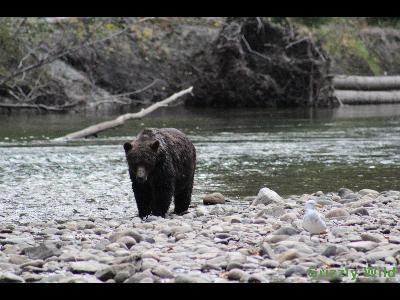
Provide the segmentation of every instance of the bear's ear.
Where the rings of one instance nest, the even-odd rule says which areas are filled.
[[[151,147],[153,151],[157,151],[159,147],[160,143],[158,140],[156,140],[152,143],[151,143],[150,147]]]
[[[127,152],[133,148],[131,147],[133,147],[131,143],[127,142],[123,145],[123,146],[125,150],[125,152]]]

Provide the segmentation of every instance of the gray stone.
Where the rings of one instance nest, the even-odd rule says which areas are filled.
[[[11,255],[9,259],[9,263],[14,264],[20,265],[27,262],[28,261],[30,260],[25,256],[21,255]]]
[[[40,244],[39,246],[35,247],[28,247],[23,249],[21,253],[27,256],[31,259],[37,259],[44,260],[50,257],[55,256],[60,256],[61,254],[61,250],[54,244]]]
[[[130,277],[130,273],[127,271],[120,271],[115,275],[114,279],[116,283],[121,283],[128,279]]]
[[[233,269],[232,269],[228,272],[227,277],[230,280],[237,280],[237,281],[241,280],[241,278],[248,276],[248,274],[240,269],[235,269],[237,268]]]
[[[85,275],[79,276],[81,275],[72,275],[74,276],[69,276],[63,277],[58,281],[61,283],[100,283],[102,282],[95,277],[96,276]]]
[[[265,238],[265,240],[266,242],[271,243],[275,243],[286,240],[291,236],[285,235],[270,235]]]
[[[286,262],[284,261],[292,260],[301,256],[297,250],[294,249],[290,249],[282,253],[278,256],[278,261],[281,263]]]
[[[338,196],[340,196],[342,198],[348,194],[352,194],[355,193],[351,190],[346,188],[340,188],[338,192]]]
[[[148,277],[152,278],[153,275],[149,269],[146,270],[142,272],[137,273],[131,276],[126,280],[125,279],[124,283],[137,283],[141,281],[143,279]]]
[[[116,242],[116,241],[125,236],[129,236],[135,239],[136,242],[138,243],[144,240],[143,236],[141,235],[137,232],[133,230],[129,229],[127,230],[126,230],[112,234],[109,239],[112,243]]]
[[[155,267],[150,271],[155,275],[158,276],[161,278],[173,278],[174,276],[172,272],[167,268],[163,266],[160,265]]]
[[[239,262],[235,261],[232,261],[227,264],[226,270],[229,271],[233,269],[243,269],[243,264]]]
[[[337,208],[329,211],[325,216],[326,218],[331,219],[344,219],[349,217],[350,215],[345,209],[341,208]]]
[[[351,214],[355,214],[360,216],[367,215],[368,217],[369,213],[368,210],[366,208],[362,207],[355,209],[350,212]]]
[[[69,266],[69,268],[72,272],[77,273],[95,273],[101,270],[105,269],[109,267],[107,264],[103,264],[93,260],[89,260],[91,261],[85,261],[71,262]]]
[[[123,244],[129,249],[133,246],[136,245],[137,242],[136,241],[133,237],[129,236],[123,236],[117,240],[118,243],[122,243]]]
[[[325,199],[319,199],[315,202],[318,204],[322,206],[327,206],[337,204],[332,201]]]
[[[110,279],[114,279],[114,278],[116,274],[115,269],[111,267],[106,267],[108,268],[101,269],[95,272],[95,276],[100,280],[102,281],[106,281]]]
[[[395,244],[400,244],[400,236],[398,236],[390,235],[389,238],[389,242]]]
[[[261,266],[273,269],[277,268],[279,265],[280,264],[276,261],[271,259],[266,259],[261,262]]]
[[[94,249],[95,249],[99,250],[104,251],[109,244],[111,244],[111,242],[107,239],[103,239],[101,240],[100,240],[95,244]]]
[[[321,255],[328,257],[335,256],[336,256],[342,253],[348,252],[348,250],[346,247],[339,245],[328,245],[324,250]]]
[[[379,192],[375,190],[369,189],[363,189],[359,191],[358,194],[362,196],[367,195],[374,196],[378,196],[379,194]]]
[[[386,240],[383,236],[379,234],[367,233],[361,233],[360,235],[363,241],[369,241],[377,243],[385,242]]]
[[[260,255],[264,257],[265,258],[275,259],[275,255],[274,252],[269,244],[265,242],[263,242],[260,247],[260,252],[259,250]]]
[[[276,218],[277,218],[285,214],[286,212],[282,206],[280,205],[270,205],[272,206],[265,209],[264,209],[255,216],[260,217],[263,215],[268,216],[270,216]]]
[[[305,268],[299,265],[295,265],[295,266],[290,267],[284,272],[285,277],[289,277],[293,275],[307,276],[307,272]]]
[[[193,275],[189,275],[183,274],[177,276],[174,281],[176,283],[209,283],[212,281],[202,277]]]
[[[352,248],[353,248],[358,251],[365,252],[367,252],[377,247],[379,245],[375,242],[367,241],[357,241],[355,242],[351,242],[347,244],[347,247]]]
[[[41,268],[44,264],[44,261],[39,259],[40,260],[35,260],[29,261],[20,265],[21,268],[24,268],[28,266],[32,266]]]
[[[272,234],[277,235],[295,235],[299,233],[299,231],[292,227],[281,227]]]
[[[263,275],[259,274],[253,274],[251,275],[250,275],[247,281],[249,283],[263,283],[267,282],[266,278]]]
[[[280,217],[280,220],[283,221],[287,222],[291,222],[297,219],[297,217],[295,213],[286,213]]]
[[[8,272],[6,272],[0,271],[0,283],[22,283],[26,281],[21,277],[15,274]]]
[[[138,282],[140,283],[154,283],[154,279],[150,277],[145,277],[147,278],[143,278],[143,279]]]

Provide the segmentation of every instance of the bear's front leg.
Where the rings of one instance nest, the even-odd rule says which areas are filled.
[[[167,212],[172,201],[173,191],[172,185],[167,182],[164,182],[164,183],[157,185],[153,187],[153,198],[151,204],[151,211],[154,216],[160,216],[164,218]]]
[[[132,184],[133,191],[134,193],[137,206],[139,214],[139,217],[142,219],[146,217],[151,214],[151,210],[152,194],[151,189],[148,187]]]

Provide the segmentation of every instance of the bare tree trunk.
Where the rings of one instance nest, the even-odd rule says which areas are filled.
[[[400,76],[348,76],[338,75],[340,76],[335,76],[333,80],[334,88],[338,90],[372,90],[376,91],[381,90],[400,90]]]
[[[54,141],[62,141],[81,138],[91,136],[108,129],[123,125],[127,120],[132,119],[141,118],[149,114],[159,108],[167,106],[171,103],[176,101],[176,100],[184,95],[192,92],[193,87],[189,88],[176,93],[169,97],[150,106],[145,109],[143,109],[139,112],[135,113],[129,113],[122,115],[117,118],[113,120],[107,121],[93,125],[79,131],[71,133],[65,136],[54,139]]]

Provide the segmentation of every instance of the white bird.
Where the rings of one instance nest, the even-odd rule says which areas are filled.
[[[310,200],[306,202],[305,207],[305,214],[303,218],[303,228],[310,232],[310,240],[312,235],[316,234],[320,234],[326,231],[327,227],[323,216],[316,211],[315,206],[319,206],[316,204],[314,200]]]

